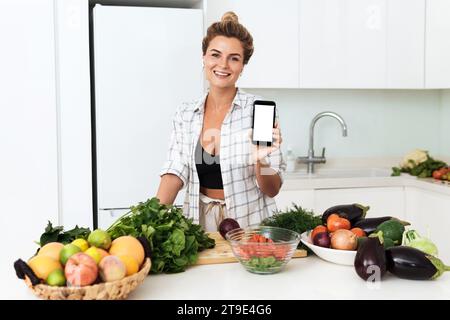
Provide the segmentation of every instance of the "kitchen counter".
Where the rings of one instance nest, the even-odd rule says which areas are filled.
[[[352,266],[345,266],[329,263],[315,256],[291,260],[283,271],[277,274],[269,275],[260,275],[249,273],[238,263],[195,266],[182,273],[172,274],[149,275],[143,284],[130,295],[128,299],[172,299],[189,300],[204,299],[208,300],[227,299],[270,299],[274,300],[283,299],[289,300],[294,299],[450,299],[450,271],[444,274],[436,280],[422,281],[402,280],[387,273],[380,284],[367,283],[358,277]],[[6,286],[2,285],[2,297],[8,299],[36,299],[26,286],[20,280],[11,278],[10,284]]]
[[[352,266],[343,266],[327,262],[315,256],[291,260],[283,271],[277,274],[269,275],[259,275],[250,273],[237,263],[233,263],[218,265],[209,265],[192,267],[184,273],[169,275],[162,275],[150,276],[145,282],[130,298],[135,299],[296,299],[450,299],[450,271],[435,281],[415,281],[399,279],[389,274],[384,277],[382,282],[378,284],[367,283],[358,277]]]
[[[450,182],[446,181],[441,181],[431,178],[419,178],[406,174],[395,177],[390,176],[392,170],[384,168],[367,168],[363,169],[344,169],[324,170],[317,174],[309,175],[302,172],[286,173],[284,179],[283,190],[321,189],[334,188],[353,188],[376,187],[414,187],[445,194],[450,195]]]

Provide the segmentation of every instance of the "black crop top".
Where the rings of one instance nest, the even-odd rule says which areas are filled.
[[[221,174],[220,159],[219,155],[214,156],[205,151],[199,140],[195,152],[195,161],[199,179],[200,183],[200,186],[211,189],[223,189],[223,183]]]

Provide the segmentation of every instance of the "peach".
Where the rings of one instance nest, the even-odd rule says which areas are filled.
[[[100,276],[103,281],[107,282],[119,280],[123,279],[126,275],[127,270],[125,264],[116,256],[109,255],[105,257],[101,260],[99,265],[100,271]]]
[[[97,278],[98,274],[98,268],[96,263],[94,259],[88,255],[80,252],[73,255],[69,258],[66,264],[65,269],[65,275],[67,282],[68,286],[85,286],[94,283]]]

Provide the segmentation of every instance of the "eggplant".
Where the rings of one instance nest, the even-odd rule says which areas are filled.
[[[370,236],[360,243],[358,247],[354,262],[354,267],[356,272],[363,280],[367,280],[371,277],[376,276],[375,280],[380,279],[383,277],[387,270],[385,251],[382,242],[379,237],[383,236],[375,235],[377,236]]]
[[[349,220],[352,226],[357,221],[365,217],[366,214],[370,207],[368,205],[367,207],[360,204],[347,204],[345,205],[339,205],[328,208],[322,215],[322,224],[326,225],[328,217],[332,214],[338,214],[342,218]]]
[[[397,220],[405,226],[410,225],[410,223],[405,221],[400,220],[394,217],[388,216],[384,216],[382,217],[370,218],[366,218],[358,220],[352,227],[356,227],[360,228],[368,235],[372,233],[376,230],[378,226],[384,222],[392,219]]]
[[[414,280],[424,280],[435,279],[442,275],[445,271],[450,271],[450,266],[446,266],[441,260],[436,257],[427,254],[418,249],[406,246],[399,246],[395,247],[392,247],[386,250],[386,254],[387,268],[389,272],[400,278]]]

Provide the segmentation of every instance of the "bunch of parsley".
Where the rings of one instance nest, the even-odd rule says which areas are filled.
[[[198,256],[198,252],[208,248],[212,248],[216,245],[214,239],[209,238],[200,225],[194,224],[192,220],[187,218],[183,215],[182,209],[171,205],[161,205],[158,198],[153,198],[134,206],[132,206],[130,212],[121,217],[112,225],[107,229],[112,239],[125,235],[130,235],[135,237],[142,236],[147,238],[150,245],[152,266],[151,267],[151,273],[170,273],[183,272],[187,267],[196,263]]]

